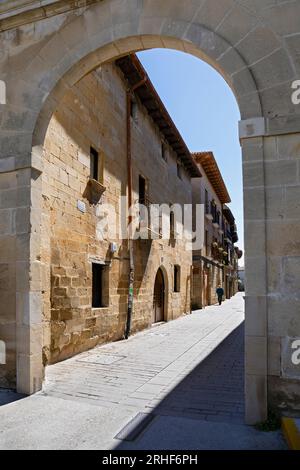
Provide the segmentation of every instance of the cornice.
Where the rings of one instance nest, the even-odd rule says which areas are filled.
[[[7,0],[0,5],[0,32],[9,30],[29,23],[38,21],[77,9],[87,7],[93,4],[100,2],[104,0]]]

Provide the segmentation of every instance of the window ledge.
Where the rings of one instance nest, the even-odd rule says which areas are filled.
[[[96,180],[91,178],[89,178],[86,189],[84,193],[84,197],[92,204],[96,204],[100,201],[101,197],[106,190],[106,188],[103,184]]]

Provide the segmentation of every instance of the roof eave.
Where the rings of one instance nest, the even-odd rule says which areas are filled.
[[[182,162],[184,167],[192,179],[193,178],[202,176],[200,169],[194,160],[187,146],[168,112],[153,85],[146,71],[135,54],[127,55],[117,60],[116,63],[129,83],[132,88],[136,84],[132,82],[132,77],[136,77],[136,83],[144,81],[142,86],[138,88],[135,92],[146,109],[153,122],[157,125],[161,133]],[[143,88],[145,94],[149,93],[147,99],[143,101],[142,94]]]

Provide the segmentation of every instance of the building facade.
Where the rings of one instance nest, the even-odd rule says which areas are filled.
[[[151,204],[192,204],[191,179],[198,171],[181,138],[136,56],[127,56],[117,63],[105,65],[87,76],[69,91],[51,119],[44,146],[44,169],[42,183],[43,205],[42,238],[43,247],[41,255],[43,304],[43,364],[56,362],[105,342],[122,339],[126,330],[130,284],[130,250],[125,228],[125,238],[121,237],[119,225],[127,225],[129,192],[132,204],[141,203],[148,209]],[[190,311],[192,253],[187,251],[183,240],[162,240],[158,230],[154,235],[148,221],[149,239],[133,240],[131,253],[134,265],[133,304],[130,332],[137,332],[156,322],[174,319]],[[128,95],[132,80],[142,85]],[[110,233],[116,216],[118,233]],[[143,103],[144,99],[151,107],[151,113]],[[129,188],[128,171],[130,171],[131,188]],[[102,224],[107,215],[108,225]],[[130,169],[127,163],[130,155]]]
[[[214,156],[212,152],[202,152],[192,154],[202,174],[201,178],[192,179],[193,195],[193,204],[204,204],[204,245],[202,249],[193,252],[193,274],[192,309],[204,308],[218,302],[216,291],[218,286],[223,287],[226,299],[230,299],[238,291],[238,280],[237,276],[238,266],[238,258],[243,255],[234,245],[238,240],[237,230],[234,217],[227,205],[231,200]]]

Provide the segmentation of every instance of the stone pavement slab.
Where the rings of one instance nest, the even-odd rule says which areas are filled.
[[[111,449],[128,444],[114,438],[129,422],[141,413],[151,413],[155,418],[130,445],[134,448],[166,448],[175,449],[178,445],[180,449],[227,448],[231,445],[235,448],[284,448],[280,433],[266,435],[244,425],[244,303],[242,295],[238,295],[221,306],[213,306],[132,336],[129,340],[101,346],[63,362],[47,367],[43,391],[25,399],[0,407],[0,449]],[[240,432],[241,439],[237,445],[236,439]],[[154,437],[165,434],[161,440]]]

